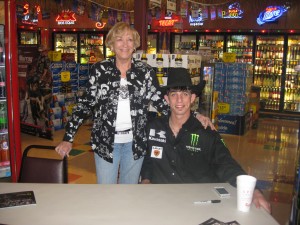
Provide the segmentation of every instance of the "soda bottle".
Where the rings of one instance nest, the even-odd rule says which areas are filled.
[[[1,41],[0,42],[0,63],[3,63],[4,61],[3,47]]]
[[[1,154],[1,158],[2,162],[10,161],[9,160],[9,148],[7,140],[6,135],[2,135],[2,139],[0,143]]]
[[[5,76],[4,72],[0,70],[0,98],[6,98],[6,87],[5,80]]]

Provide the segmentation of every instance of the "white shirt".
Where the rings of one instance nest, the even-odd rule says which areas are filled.
[[[129,93],[127,85],[127,79],[125,78],[121,78],[119,95],[117,112],[116,125],[116,132],[121,131],[132,129],[132,124],[130,112],[130,106]],[[126,143],[132,141],[133,139],[132,131],[128,131],[130,132],[118,133],[120,134],[115,134],[115,143]]]

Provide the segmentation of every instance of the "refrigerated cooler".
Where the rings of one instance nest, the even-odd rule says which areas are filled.
[[[94,63],[97,61],[103,60],[106,57],[108,57],[113,54],[104,46],[105,35],[104,33],[94,32],[72,32],[68,33],[64,32],[57,32],[53,34],[54,42],[54,51],[59,51],[63,54],[73,56],[75,62],[83,64]]]
[[[212,58],[213,58],[215,62],[219,61],[223,58],[224,46],[224,35],[204,35],[200,34],[198,44],[199,48],[204,47],[209,47],[211,51]]]
[[[226,47],[226,51],[231,53],[235,53],[236,54],[236,58],[235,62],[240,62],[244,63],[244,62],[248,63],[252,63],[253,61],[253,42],[254,36],[252,35],[229,35],[227,36]]]
[[[98,61],[100,61],[104,59],[104,35],[95,33],[96,34],[85,33],[83,34],[79,34],[80,36],[80,47],[79,45],[80,50],[79,61],[81,64],[94,63]]]
[[[210,53],[210,58],[215,62],[221,61],[223,54],[224,50],[225,36],[221,34],[220,35],[216,34],[217,35],[211,34],[203,34],[199,33],[195,34],[181,34],[173,33],[171,36],[171,52],[174,53],[178,52],[179,53],[193,53],[195,54],[198,50],[209,49]]]
[[[20,128],[19,111],[18,73],[17,75],[18,68],[17,64],[18,58],[18,41],[16,15],[15,17],[16,2],[2,1],[2,4],[0,1],[0,14],[3,15],[4,20],[0,21],[0,77],[0,150],[1,154],[0,161],[0,180],[16,182],[17,180],[21,162],[21,156],[22,154],[21,147]]]
[[[260,109],[263,111],[269,110],[274,111],[279,111],[283,109],[282,103],[285,93],[284,87],[282,87],[285,77],[284,70],[283,72],[284,64],[284,35],[259,35],[256,39],[256,49],[254,66],[254,85],[261,87],[260,99],[262,108]]]
[[[24,30],[20,29],[18,31],[18,44],[21,45],[39,45],[41,43],[40,38],[41,36],[39,31],[28,30]]]
[[[215,67],[215,64],[205,63],[201,65],[200,78],[202,80],[206,81],[206,84],[199,99],[199,112],[204,115],[210,118],[215,127],[217,127],[217,122],[218,102],[218,92],[214,90]]]
[[[4,25],[0,25],[0,177],[7,177],[11,176],[10,161],[10,156],[8,138],[8,130],[7,109],[7,101],[6,96],[7,98],[6,89],[6,75],[5,58],[4,37]]]
[[[295,66],[300,65],[300,35],[290,35],[292,36],[288,36],[288,47],[286,63],[286,74],[284,84],[284,91],[285,89],[284,98],[284,103],[283,107],[284,111],[299,112],[300,112],[300,72],[295,70]]]
[[[177,52],[184,53],[189,53],[189,51],[198,49],[197,48],[196,44],[197,40],[197,35],[195,34],[173,34],[171,38],[172,38],[171,43],[171,52],[174,53],[179,53]]]
[[[62,54],[65,53],[73,54],[75,61],[78,62],[78,34],[76,33],[55,33],[54,36],[54,51],[60,51]]]

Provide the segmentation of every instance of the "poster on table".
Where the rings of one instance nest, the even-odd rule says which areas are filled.
[[[21,132],[44,138],[49,139],[53,139],[53,134],[52,129],[49,124],[48,113],[49,106],[52,98],[52,91],[46,94],[42,85],[43,81],[40,76],[38,72],[38,66],[41,59],[39,58],[40,54],[36,45],[30,46],[31,45],[18,46],[18,60],[19,94],[20,119],[21,127]],[[49,90],[52,90],[52,82],[50,82]]]

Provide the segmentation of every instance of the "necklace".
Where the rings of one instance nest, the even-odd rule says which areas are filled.
[[[176,137],[180,130],[180,128],[175,129],[171,123],[170,119],[169,121],[169,125],[171,129],[171,131],[172,131],[174,136]]]

